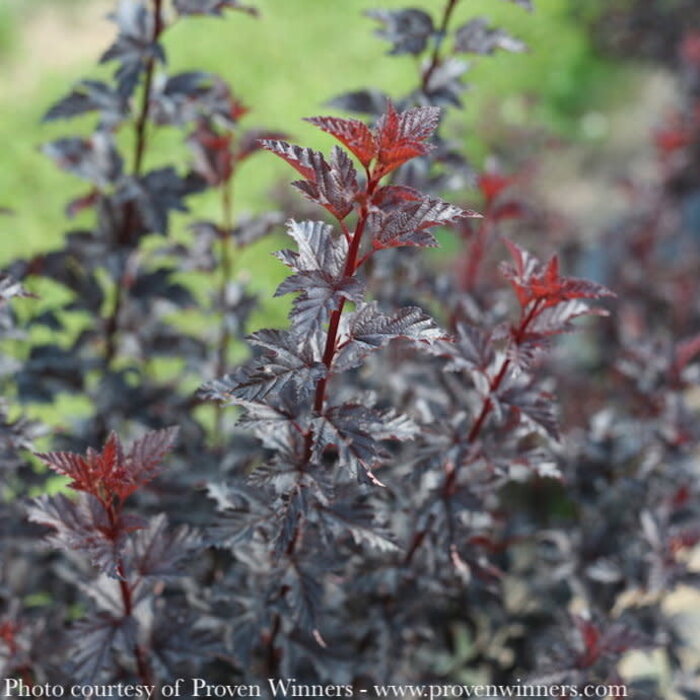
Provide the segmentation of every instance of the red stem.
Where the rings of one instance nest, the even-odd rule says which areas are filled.
[[[448,28],[452,14],[459,0],[449,0],[445,8],[432,55],[430,64],[423,75],[421,87],[423,92],[427,90],[431,77],[441,63],[440,50]]]
[[[461,282],[461,290],[464,292],[470,292],[476,288],[481,268],[489,241],[493,229],[493,225],[488,213],[486,212],[477,231],[473,242],[470,248],[468,258],[464,266]]]
[[[498,372],[491,381],[489,385],[489,395],[485,398],[480,412],[472,426],[466,440],[466,444],[473,444],[479,436],[487,418],[493,407],[491,397],[499,388],[505,378],[512,361],[506,358],[503,362]],[[522,316],[520,323],[514,334],[514,341],[516,346],[521,343],[527,331],[529,325],[535,317],[540,308],[542,300],[538,299],[532,305],[528,313]],[[446,475],[442,489],[442,495],[447,505],[454,492],[460,464],[454,464],[452,469]],[[413,538],[404,561],[404,566],[409,564],[430,530],[430,524],[427,527],[417,532]]]
[[[133,590],[127,581],[125,576],[126,572],[123,560],[120,556],[117,561],[116,572],[119,578],[119,585],[125,617],[131,617],[133,613]],[[136,642],[133,649],[133,652],[138,674],[141,681],[144,685],[154,686],[153,679],[142,647]],[[106,510],[110,526],[111,539],[116,540],[118,535],[117,514],[115,506],[112,504],[107,505],[103,504]]]
[[[313,410],[318,414],[322,414],[324,407],[330,372],[337,347],[337,341],[340,323],[346,299],[342,298],[338,306],[332,313],[330,318],[322,360],[326,368],[326,374],[317,381],[315,392]],[[369,212],[369,204],[380,179],[374,176],[367,169],[367,187],[354,232],[351,239],[343,273],[344,277],[352,277],[359,267],[358,258],[361,243]],[[313,430],[306,432],[303,460],[298,467],[301,473],[311,460],[313,451]],[[287,555],[291,557],[295,552],[299,542],[301,530],[297,523],[294,535],[287,550]],[[341,228],[346,231],[346,227],[341,223]]]
[[[489,384],[489,395],[485,399],[480,413],[473,425],[467,437],[467,443],[472,443],[476,441],[487,418],[493,407],[493,403],[490,397],[498,390],[504,379],[511,364],[511,359],[505,359],[499,371]],[[534,318],[540,307],[541,300],[537,299],[532,305],[528,313],[523,316],[514,336],[514,342],[517,347],[522,341],[529,325]],[[450,493],[458,472],[458,464],[449,475],[445,485],[445,493]]]
[[[361,210],[356,228],[351,240],[344,270],[344,277],[352,277],[358,268],[358,256],[361,242],[366,224],[368,212],[366,203]],[[342,298],[338,306],[331,314],[322,360],[329,373],[335,354],[339,327],[346,299]],[[315,394],[314,409],[317,413],[321,413],[324,405],[328,373],[318,381]],[[367,192],[369,200],[376,186],[375,180],[370,180]]]
[[[150,109],[151,92],[156,63],[156,59],[152,56],[147,62],[139,115],[136,121],[135,130],[135,142],[133,168],[132,176],[137,177],[142,173],[143,161],[147,143],[146,131]],[[106,332],[105,367],[109,368],[116,354],[117,339],[119,328],[119,317],[124,299],[124,289],[127,283],[128,265],[125,264],[116,291],[114,306],[107,321]],[[124,223],[118,244],[124,246],[129,246],[135,219],[135,212],[134,207],[128,205],[125,210]],[[163,0],[153,0],[153,6],[154,26],[152,38],[154,45],[164,30],[163,7]]]

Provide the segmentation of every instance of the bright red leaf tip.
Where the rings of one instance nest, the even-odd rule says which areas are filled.
[[[352,152],[366,168],[377,154],[377,145],[375,137],[371,130],[361,121],[354,119],[344,119],[327,116],[305,118],[305,120],[313,124],[336,138]]]
[[[338,118],[330,116],[311,117],[306,120],[333,136],[355,155],[367,170],[373,162],[371,175],[375,182],[412,158],[424,155],[433,148],[426,142],[438,126],[441,111],[436,107],[419,107],[398,112],[389,100],[386,112],[380,119],[373,130],[359,120]],[[277,141],[262,141],[261,146],[283,158],[307,179],[314,180],[313,169],[309,167],[307,154],[301,152],[310,150]]]
[[[516,182],[517,178],[514,176],[506,176],[493,172],[484,172],[478,176],[478,186],[488,206],[504,191]]]
[[[540,309],[555,306],[566,301],[577,299],[593,299],[616,296],[613,292],[602,285],[584,279],[560,276],[558,257],[554,256],[544,265],[529,253],[505,238],[504,242],[513,258],[513,264],[501,264],[501,271],[513,286],[520,305],[524,308],[533,302],[540,302]]]
[[[89,447],[85,456],[70,452],[35,453],[38,458],[53,470],[71,479],[70,488],[88,493],[94,496],[104,504],[108,504],[114,499],[123,500],[157,476],[160,471],[160,463],[172,448],[178,433],[178,428],[169,428],[164,430],[150,431],[131,445],[131,449],[127,453],[116,433],[111,432],[100,453]]]
[[[389,100],[386,113],[379,121],[376,128],[376,136],[378,147],[378,154],[377,177],[384,176],[412,158],[424,155],[433,148],[430,144],[425,143],[433,134],[439,123],[441,111],[436,107],[417,107],[398,113],[390,100]]]

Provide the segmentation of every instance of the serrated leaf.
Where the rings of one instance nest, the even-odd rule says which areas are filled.
[[[555,442],[560,440],[559,424],[556,414],[556,405],[552,395],[541,391],[519,380],[511,380],[503,383],[498,393],[498,400],[503,404],[515,408],[523,414],[534,423],[542,428]]]
[[[176,528],[170,527],[166,514],[160,514],[150,519],[147,526],[136,533],[130,540],[126,555],[130,568],[141,577],[152,577],[165,578],[179,574],[178,566],[185,558],[190,556],[200,545],[199,535],[189,527],[184,525]]]
[[[130,98],[137,86],[139,79],[152,59],[165,63],[165,56],[162,47],[154,42],[154,16],[141,0],[120,0],[116,10],[110,17],[117,24],[119,32],[116,40],[101,57],[100,63],[115,61],[119,63],[116,74],[119,95],[125,99]]]
[[[314,446],[319,462],[326,448],[333,447],[337,449],[341,464],[355,473],[359,480],[370,479],[373,483],[381,484],[372,473],[372,469],[385,457],[385,452],[379,442],[373,435],[373,429],[377,424],[381,425],[381,417],[370,408],[357,404],[345,404],[327,408],[323,415],[314,420]]]
[[[375,210],[369,216],[367,225],[372,237],[372,244],[375,249],[380,249],[403,246],[436,247],[438,242],[428,230],[437,226],[452,224],[464,218],[478,216],[475,212],[459,208],[442,200],[425,196],[419,201],[407,201],[387,211]]]
[[[126,456],[126,468],[141,485],[151,480],[159,474],[162,468],[162,460],[173,450],[179,431],[179,427],[171,427],[161,430],[149,431],[142,437],[133,442],[129,451]]]
[[[330,225],[317,221],[309,221],[297,222],[291,219],[287,224],[287,232],[297,243],[297,251],[285,250],[279,251],[276,255],[281,261],[296,272],[315,271],[325,272],[334,277],[340,276],[343,272],[348,252],[348,245],[345,238],[335,235],[333,229]]]
[[[385,314],[379,311],[376,302],[361,305],[345,318],[343,331],[334,362],[334,370],[343,371],[360,365],[368,354],[387,345],[392,340],[403,339],[421,343],[430,343],[447,337],[446,333],[436,325],[434,320],[417,307],[405,307],[393,314]]]
[[[301,521],[307,513],[308,505],[304,489],[297,486],[282,498],[283,503],[277,518],[279,529],[275,538],[273,548],[273,555],[275,559],[281,558],[293,545],[298,535],[298,529],[301,525]]]
[[[525,338],[545,339],[546,337],[574,331],[576,327],[571,322],[577,318],[588,315],[607,316],[607,310],[591,308],[588,304],[577,299],[565,301],[554,306],[548,306],[541,311],[528,326],[528,331]]]
[[[302,335],[313,334],[329,319],[332,312],[338,308],[344,300],[359,302],[363,298],[364,286],[358,278],[346,277],[335,279],[326,273],[315,271],[296,273],[285,280],[277,289],[275,296],[291,293],[299,293],[298,297],[294,300],[290,314],[296,331]]]
[[[315,389],[315,383],[326,374],[326,366],[315,358],[312,351],[294,335],[286,331],[264,330],[251,335],[250,342],[264,350],[262,361],[254,360],[249,366],[241,368],[228,376],[208,383],[201,390],[203,396],[212,400],[228,402],[238,399],[260,401],[272,393],[277,394],[283,391],[288,385],[293,387],[300,397],[308,396]]]
[[[515,291],[521,306],[525,307],[534,302],[541,303],[542,309],[573,299],[596,299],[604,297],[615,297],[614,293],[602,285],[588,280],[560,276],[558,259],[555,255],[545,264],[540,263],[534,256],[510,241],[503,239],[513,259],[513,264],[502,263],[500,267],[502,274],[509,280]]]
[[[472,67],[469,62],[453,57],[447,57],[427,76],[427,80],[422,89],[424,95],[428,98],[431,105],[438,106],[453,106],[458,108],[462,107],[461,95],[466,91],[468,87],[463,80],[463,76]]]
[[[91,494],[101,502],[110,502],[112,498],[125,499],[138,489],[156,477],[160,471],[163,458],[171,450],[178,432],[178,428],[150,431],[134,442],[129,452],[125,451],[117,435],[113,431],[109,436],[102,450],[98,452],[89,448],[84,456],[69,452],[36,453],[37,457],[53,470],[71,479],[70,487],[76,490]]]
[[[348,155],[343,150],[336,146],[333,150],[330,165],[321,157],[314,160],[314,179],[293,182],[292,185],[301,191],[307,199],[319,204],[328,210],[333,216],[342,221],[353,209],[358,192],[357,173]]]
[[[385,113],[378,122],[375,130],[378,149],[377,157],[379,166],[378,171],[382,176],[387,174],[407,161],[418,156],[424,155],[433,149],[430,144],[425,143],[432,135],[439,123],[441,111],[438,107],[417,107],[398,113],[390,101]]]
[[[133,203],[138,214],[143,231],[167,234],[169,227],[169,216],[172,211],[187,212],[188,209],[184,202],[185,198],[204,189],[206,185],[204,179],[194,173],[182,178],[173,167],[165,167],[151,171],[144,176],[127,178],[117,193],[117,200],[120,204]]]
[[[187,137],[187,142],[194,157],[194,170],[205,179],[212,188],[220,186],[231,178],[233,171],[233,160],[232,145],[233,135],[229,133],[219,133],[205,119],[200,119],[195,130]]]
[[[501,29],[491,27],[488,20],[481,17],[477,17],[458,28],[455,37],[455,50],[463,53],[492,54],[498,49],[513,53],[520,53],[527,50],[526,45],[520,40],[513,37],[507,32]]]
[[[319,152],[312,149],[298,146],[281,140],[269,139],[263,139],[259,142],[262,148],[271,152],[283,159],[296,170],[305,178],[313,182],[316,180],[316,170],[320,163],[325,162],[323,155]]]
[[[60,119],[67,119],[95,111],[100,112],[103,126],[114,127],[126,118],[128,114],[128,105],[123,96],[102,81],[84,80],[77,84],[75,88],[66,96],[53,105],[45,114],[43,121],[48,122]]]
[[[42,149],[43,153],[53,160],[60,168],[90,182],[100,188],[105,188],[117,181],[123,173],[123,161],[115,146],[112,135],[104,131],[97,131],[88,139],[74,137],[62,138],[44,145]]]
[[[232,128],[247,111],[246,107],[234,97],[228,84],[216,75],[201,71],[187,71],[166,77],[158,76],[154,82],[149,118],[159,125],[185,126],[201,120],[205,123],[223,124],[226,128]]]
[[[134,626],[133,618],[116,617],[106,614],[99,614],[88,619],[77,622],[69,634],[71,644],[70,667],[71,678],[75,681],[83,683],[91,683],[98,677],[100,672],[107,664],[119,635],[123,634],[125,626]]]
[[[304,631],[318,634],[318,615],[323,596],[323,586],[316,576],[297,566],[292,566],[283,580],[288,584],[287,600],[293,617],[298,627]]]
[[[342,503],[321,510],[321,514],[329,523],[336,533],[349,532],[356,544],[361,545],[366,545],[380,552],[393,552],[398,551],[398,547],[391,537],[386,528],[377,523],[374,512],[368,503],[347,505]]]
[[[410,8],[408,9],[393,10],[375,9],[366,11],[366,15],[382,23],[385,27],[376,31],[376,35],[392,43],[392,48],[389,53],[393,55],[398,55],[407,53],[415,55],[422,53],[426,48],[429,40],[434,34],[435,30],[431,16],[422,10]]]
[[[31,521],[51,527],[55,532],[48,537],[48,542],[57,548],[84,553],[98,570],[113,578],[118,578],[120,561],[128,532],[143,527],[142,523],[123,515],[116,523],[111,523],[104,507],[96,498],[89,494],[81,494],[77,500],[73,501],[60,494],[51,497],[44,496],[34,500],[28,508],[28,516]]]
[[[495,353],[491,334],[483,329],[471,324],[462,323],[458,325],[456,342],[449,350],[450,361],[445,368],[450,371],[458,371],[463,369],[485,371],[493,362]]]
[[[372,131],[361,121],[354,119],[343,119],[329,116],[307,118],[306,120],[333,136],[346,146],[366,168],[377,154],[377,145]]]

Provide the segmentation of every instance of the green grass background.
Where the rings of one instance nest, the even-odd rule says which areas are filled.
[[[340,93],[371,86],[398,98],[415,86],[418,67],[413,56],[387,57],[388,44],[372,35],[377,24],[361,14],[368,8],[419,6],[438,15],[443,0],[257,0],[261,19],[230,11],[223,20],[191,17],[176,24],[164,35],[170,72],[199,69],[220,73],[252,111],[243,124],[288,132],[291,139],[316,148],[330,149],[332,139],[302,121],[302,117],[329,112],[324,103]],[[39,47],[45,59],[30,86],[6,76],[23,75],[19,68],[37,48],[32,45],[32,26],[40,12],[59,9],[79,26],[82,12],[95,0],[0,0],[0,136],[2,164],[0,171],[0,206],[13,208],[14,216],[0,218],[0,266],[14,258],[61,246],[64,231],[93,225],[91,211],[70,222],[64,216],[65,202],[85,192],[88,185],[56,169],[38,150],[41,143],[66,135],[89,134],[95,119],[89,116],[68,122],[41,124],[42,114],[80,79],[107,77],[113,68],[96,66],[99,53],[67,69],[53,66],[50,46]],[[527,118],[551,131],[576,139],[582,137],[580,125],[584,112],[606,102],[621,82],[622,71],[596,57],[576,11],[582,0],[535,0],[537,11],[531,14],[511,3],[500,0],[462,0],[453,25],[480,14],[525,40],[532,50],[524,55],[501,54],[473,59],[464,111],[451,111],[448,128],[465,139],[465,149],[477,165],[487,152],[477,126],[488,105],[499,100],[507,102],[527,94],[536,105]],[[264,299],[262,311],[253,319],[253,325],[285,326],[288,301],[269,298],[286,269],[268,254],[280,246],[280,240],[267,240],[247,251],[237,264]],[[279,206],[270,192],[280,183],[293,179],[288,167],[270,154],[261,154],[244,165],[235,182],[236,213],[258,212]],[[184,164],[189,156],[182,144],[183,134],[172,128],[153,131],[147,154],[147,167],[173,162]],[[65,396],[56,405],[31,408],[30,415],[55,426],[91,410],[79,397]],[[219,219],[219,200],[214,193],[196,198],[191,214],[174,217],[173,234],[181,234],[193,217]],[[32,281],[32,288],[41,299],[26,302],[36,314],[44,303],[53,305],[57,289]],[[76,29],[74,37],[57,36],[67,28],[56,25],[57,40],[82,42],[87,37]],[[477,204],[476,193],[466,191],[459,202]],[[45,340],[33,332],[31,341]]]
[[[398,97],[414,84],[417,67],[412,56],[386,57],[388,45],[371,34],[376,24],[361,14],[370,7],[404,7],[407,0],[257,0],[263,16],[257,20],[236,12],[227,13],[225,21],[208,18],[188,18],[170,29],[165,36],[170,72],[198,68],[220,73],[252,109],[246,123],[285,130],[302,143],[328,149],[329,139],[299,119],[327,111],[322,104],[338,93],[371,85]],[[478,136],[471,130],[486,102],[500,96],[531,94],[538,99],[535,117],[549,128],[576,137],[578,115],[609,82],[611,67],[593,56],[587,36],[572,10],[572,0],[536,0],[537,12],[531,14],[510,3],[497,0],[464,0],[457,9],[456,21],[483,14],[525,40],[532,48],[527,55],[500,54],[476,59],[468,77],[474,88],[466,95],[466,110],[452,115],[453,126],[465,134],[467,150],[478,160],[483,154]],[[39,124],[43,112],[81,78],[104,76],[108,71],[87,62],[68,71],[56,71],[48,60],[35,88],[28,95],[21,85],[5,84],[0,99],[0,139],[4,146],[0,171],[0,206],[11,206],[16,216],[2,222],[0,265],[14,256],[59,246],[65,228],[90,224],[89,213],[75,222],[66,222],[62,211],[67,199],[85,190],[84,184],[57,170],[38,151],[39,143],[76,132],[89,133],[92,118],[47,125]],[[238,211],[260,211],[271,207],[271,185],[291,174],[271,156],[263,155],[245,166],[236,182]],[[0,0],[0,66],[23,61],[23,52],[33,50],[22,41],[22,32],[29,31],[33,14],[41,11],[44,0]],[[178,132],[167,129],[157,132],[149,147],[148,165],[187,158]],[[270,269],[268,256],[257,253],[244,263],[256,274]],[[216,215],[217,201],[205,195],[195,205],[197,215]],[[77,16],[91,0],[50,0]],[[429,0],[414,4],[438,11],[443,2]],[[178,217],[176,228],[185,226],[188,217]]]

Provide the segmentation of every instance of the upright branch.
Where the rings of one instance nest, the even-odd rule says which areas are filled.
[[[454,368],[467,369],[475,386],[480,387],[481,404],[464,436],[459,439],[464,459],[446,465],[444,479],[439,494],[450,513],[450,503],[459,488],[459,473],[485,452],[477,447],[489,419],[498,408],[498,415],[514,415],[516,424],[524,422],[535,426],[554,441],[559,441],[559,430],[551,396],[537,388],[531,371],[534,358],[548,348],[552,337],[575,330],[572,321],[581,316],[606,314],[605,310],[588,306],[588,301],[615,295],[603,286],[588,280],[561,276],[557,255],[544,264],[520,247],[503,239],[514,262],[501,264],[501,271],[514,289],[520,310],[518,322],[508,329],[504,344],[499,349],[492,334],[464,325],[458,327],[458,339],[451,362]],[[430,530],[428,525],[415,533],[403,563],[409,564]]]
[[[441,49],[448,32],[451,19],[459,0],[447,0],[443,13],[441,21],[434,38],[434,47],[427,67],[423,72],[421,86],[423,92],[427,92],[433,75],[442,62]]]
[[[149,686],[154,686],[153,671],[148,659],[148,649],[143,645],[144,631],[139,631],[136,610],[137,600],[143,600],[146,593],[142,582],[149,576],[162,576],[187,553],[187,542],[191,537],[186,528],[168,534],[162,515],[148,523],[125,512],[125,502],[133,494],[145,486],[160,473],[162,460],[172,448],[177,434],[177,428],[148,432],[126,450],[115,433],[111,433],[100,453],[90,449],[83,455],[67,452],[38,453],[37,457],[50,468],[70,480],[68,486],[80,494],[75,501],[62,495],[37,499],[30,508],[30,519],[55,529],[51,541],[56,547],[77,551],[86,555],[99,572],[117,580],[122,607],[121,616],[101,614],[95,621],[94,637],[87,642],[75,671],[78,676],[91,678],[98,674],[115,648],[121,643],[131,644],[135,669],[141,682]],[[175,540],[182,545],[182,551],[173,559],[172,544]]]
[[[262,140],[262,145],[291,164],[304,179],[293,183],[307,198],[325,208],[337,220],[339,231],[319,222],[289,222],[289,233],[298,244],[299,252],[281,251],[278,256],[295,273],[281,284],[276,294],[297,293],[290,317],[293,325],[287,333],[261,331],[250,339],[266,352],[253,366],[210,386],[210,396],[246,405],[251,401],[277,400],[292,385],[301,396],[310,395],[310,413],[293,425],[304,434],[303,448],[296,464],[301,472],[321,456],[327,440],[331,440],[329,421],[337,432],[340,406],[328,408],[328,385],[333,374],[355,366],[370,349],[354,337],[350,326],[354,320],[359,329],[390,321],[373,308],[364,308],[364,286],[358,274],[364,263],[378,250],[404,246],[432,246],[437,244],[428,229],[476,215],[407,187],[380,185],[383,178],[409,160],[426,154],[431,148],[427,141],[440,121],[438,108],[415,108],[399,114],[390,102],[386,113],[373,130],[358,120],[319,117],[308,120],[337,139],[359,160],[365,175],[361,178],[346,151],[336,146],[329,161],[319,152],[277,140]],[[397,318],[375,343],[378,348],[396,337],[412,337],[419,340],[437,336],[422,313],[404,326]],[[351,448],[347,459],[369,480],[375,453],[360,456]],[[359,305],[351,320],[342,321],[347,301]],[[290,361],[297,371],[290,371]]]
[[[147,146],[147,133],[153,88],[153,80],[158,60],[162,58],[162,51],[159,46],[159,40],[165,28],[163,13],[163,0],[153,0],[152,14],[149,22],[142,16],[146,29],[151,25],[150,48],[140,70],[130,79],[137,82],[141,69],[143,73],[140,105],[134,121],[134,146],[132,172],[133,178],[139,178],[142,174],[144,158]],[[116,284],[114,303],[106,322],[105,335],[105,354],[104,358],[105,370],[110,368],[117,352],[119,332],[119,319],[127,292],[129,271],[127,250],[132,247],[136,236],[135,228],[140,224],[135,202],[131,201],[124,206],[122,230],[116,242],[119,246],[125,248],[121,272]],[[119,45],[118,40],[112,50]],[[109,50],[106,56],[110,56]]]
[[[295,471],[293,481],[279,496],[279,507],[271,523],[275,559],[285,559],[293,583],[284,578],[271,595],[276,600],[287,600],[299,586],[306,586],[300,559],[309,506],[308,479],[318,478],[324,454],[336,452],[339,469],[335,479],[345,482],[348,473],[364,483],[381,484],[373,472],[387,457],[381,441],[411,439],[417,428],[410,419],[360,396],[356,401],[334,401],[330,388],[333,377],[361,365],[368,355],[397,339],[426,345],[446,336],[432,319],[416,307],[405,307],[387,315],[374,303],[367,303],[361,272],[365,263],[380,250],[407,246],[428,247],[438,244],[429,229],[478,215],[408,187],[381,184],[384,178],[410,159],[426,155],[431,147],[428,141],[438,124],[440,109],[427,106],[398,113],[390,102],[374,130],[357,120],[328,117],[314,117],[308,120],[337,139],[348,151],[336,145],[329,161],[319,152],[277,140],[264,140],[261,145],[289,163],[304,178],[292,184],[307,198],[327,210],[337,222],[337,229],[320,221],[288,222],[288,232],[297,244],[297,251],[283,250],[277,255],[294,273],[279,286],[277,295],[295,293],[288,331],[264,330],[251,335],[250,340],[262,352],[244,367],[206,387],[209,397],[243,407],[245,424],[277,453],[272,468]],[[286,629],[276,612],[266,641],[267,659],[278,660],[277,637]],[[320,643],[323,641],[312,615],[305,614],[307,631]],[[379,534],[374,540],[387,549],[396,546]],[[365,174],[360,175],[349,154],[358,160]],[[354,311],[346,312],[347,302],[355,304]]]
[[[278,141],[265,142],[264,146],[291,164],[306,179],[293,184],[309,199],[326,208],[337,221],[343,236],[335,242],[329,236],[322,245],[331,247],[338,263],[336,287],[327,302],[326,312],[330,312],[321,359],[325,370],[315,383],[313,409],[318,415],[323,415],[328,383],[332,374],[342,316],[347,301],[362,302],[362,290],[356,279],[362,266],[378,249],[402,246],[431,246],[436,244],[428,229],[476,214],[424,196],[416,190],[407,187],[381,186],[382,179],[408,160],[428,153],[431,148],[427,141],[439,123],[439,110],[435,108],[415,108],[399,114],[391,103],[373,131],[360,121],[327,117],[312,118],[308,120],[340,141],[359,161],[365,172],[364,180],[360,179],[346,153],[336,147],[329,165],[320,153]],[[300,269],[293,261],[290,266],[299,273],[282,285],[281,293],[298,292],[297,308],[312,298],[308,283],[298,285]],[[294,309],[291,320],[306,324],[305,317]],[[313,320],[313,328],[323,327],[323,314]],[[362,256],[364,237],[367,232],[371,240]],[[346,221],[353,212],[356,217],[351,230]],[[330,272],[326,269],[304,270],[308,280],[311,272]]]
[[[199,245],[206,251],[211,270],[216,266],[218,273],[213,311],[218,315],[218,328],[215,342],[213,363],[215,376],[223,376],[227,371],[232,345],[236,337],[236,331],[244,327],[247,316],[252,306],[250,298],[240,294],[231,294],[234,283],[237,253],[273,230],[281,222],[277,213],[268,213],[236,224],[234,216],[234,184],[240,165],[261,148],[259,140],[263,135],[270,138],[282,136],[277,132],[268,132],[255,129],[239,131],[239,122],[249,111],[222,82],[218,81],[212,86],[218,111],[211,117],[199,117],[195,128],[188,136],[187,141],[194,156],[194,169],[219,194],[220,212],[218,221],[198,221],[191,227],[195,235],[203,239]],[[219,448],[224,444],[223,409],[218,404],[215,408],[214,442]]]
[[[223,376],[227,369],[232,338],[228,318],[227,309],[228,289],[233,277],[234,263],[234,254],[232,237],[228,233],[233,229],[233,192],[232,179],[220,184],[221,197],[222,227],[224,234],[220,239],[220,268],[221,272],[218,295],[218,303],[221,314],[215,366],[216,376]],[[220,445],[223,441],[223,408],[220,404],[216,407],[215,432],[215,442]]]
[[[154,50],[147,60],[144,74],[140,108],[137,117],[135,125],[135,147],[132,173],[136,176],[141,175],[146,145],[146,131],[149,119],[154,75],[157,63],[157,56]],[[153,48],[157,46],[165,27],[163,13],[163,0],[153,0],[153,27],[151,41]]]

